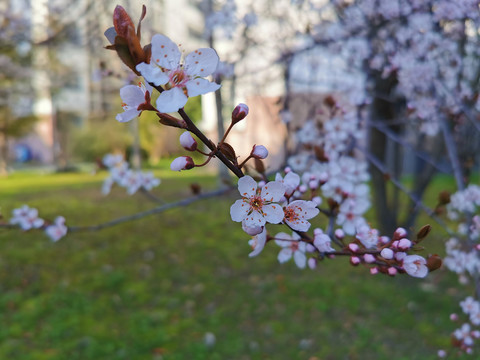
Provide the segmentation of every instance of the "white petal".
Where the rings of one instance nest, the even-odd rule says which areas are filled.
[[[171,41],[168,37],[160,34],[155,34],[152,39],[152,51],[151,62],[155,63],[164,68],[169,69],[174,69],[178,67],[180,61],[181,55],[177,45]]]
[[[159,96],[156,102],[157,107],[158,111],[164,113],[168,113],[177,111],[185,105],[188,99],[181,89],[177,87],[162,92]]]
[[[264,226],[266,222],[264,216],[257,211],[252,211],[252,213],[245,218],[245,225],[248,227],[260,226],[260,227]]]
[[[213,92],[217,90],[221,87],[220,85],[201,78],[197,78],[189,81],[185,85],[187,89],[189,97],[193,97],[196,96],[210,92]]]
[[[290,248],[284,247],[279,253],[277,258],[280,263],[283,263],[289,260],[291,260],[290,259],[292,255],[292,251]]]
[[[243,197],[251,197],[255,195],[256,194],[257,186],[257,182],[251,177],[247,175],[242,177],[238,180],[238,189],[240,193]]]
[[[284,217],[284,213],[283,209],[280,205],[276,204],[269,204],[263,206],[262,209],[265,214],[265,220],[270,223],[274,224],[278,224],[282,221]]]
[[[169,81],[169,77],[157,66],[153,64],[140,63],[136,66],[136,70],[139,71],[146,81],[154,84],[158,86],[164,85]],[[151,88],[149,84],[150,89],[149,91],[151,94]],[[146,88],[148,91],[147,85]]]
[[[117,114],[116,116],[116,120],[120,122],[127,122],[133,119],[139,115],[140,113],[140,111],[134,109],[130,109],[122,113]]]
[[[210,48],[202,48],[188,54],[185,58],[185,70],[189,76],[196,76],[205,77],[211,74],[216,70],[219,60],[219,58],[215,50]]]
[[[135,107],[136,108],[141,104],[145,102],[145,95],[140,87],[135,85],[126,85],[120,89],[120,96],[123,102],[129,106]]]
[[[300,251],[295,251],[293,255],[295,263],[299,268],[304,269],[306,266],[306,261],[307,261],[306,257],[304,253]]]
[[[239,200],[238,200],[231,206],[230,211],[231,216],[232,220],[236,222],[240,222],[245,219],[248,213],[249,209],[249,205],[241,199]]]
[[[297,220],[292,222],[292,221],[285,220],[285,221],[293,230],[305,232],[306,230],[307,232],[311,225],[308,221],[304,220]]]
[[[291,237],[291,236],[283,232],[279,232],[281,233],[276,234],[275,238],[275,242],[278,246],[285,247],[290,247],[292,238]]]
[[[253,239],[253,250],[249,255],[249,257],[254,257],[258,255],[263,249],[266,243],[267,232],[265,228],[264,230]]]
[[[282,183],[274,181],[266,184],[262,189],[261,195],[266,201],[275,202],[280,200],[285,193],[285,187]]]

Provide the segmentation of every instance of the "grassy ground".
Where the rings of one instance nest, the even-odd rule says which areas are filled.
[[[436,359],[436,349],[448,347],[450,331],[455,327],[448,319],[449,313],[457,310],[458,301],[463,295],[456,290],[456,279],[452,274],[441,270],[422,280],[404,276],[393,278],[368,275],[367,269],[350,267],[345,259],[323,262],[316,271],[297,269],[293,263],[278,265],[276,258],[278,250],[270,244],[258,258],[248,259],[248,240],[239,225],[230,221],[229,208],[236,196],[204,200],[189,206],[93,233],[74,233],[54,244],[42,233],[0,229],[0,359],[254,359]],[[120,188],[107,197],[100,196],[100,182],[105,175],[62,174],[40,176],[16,175],[0,180],[0,203],[2,213],[8,220],[12,209],[26,203],[39,209],[41,217],[52,220],[58,215],[66,216],[68,226],[93,224],[156,206],[140,195],[130,197]],[[192,178],[193,173],[170,174],[154,192],[169,202],[187,196],[187,185],[195,180],[207,188],[215,185],[210,177]],[[441,238],[434,233],[428,240],[438,250],[442,249]],[[206,333],[213,333],[217,341],[211,347],[205,344]]]

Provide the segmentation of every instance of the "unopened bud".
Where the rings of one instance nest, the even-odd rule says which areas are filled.
[[[336,229],[335,232],[335,236],[339,239],[341,240],[342,239],[345,237],[345,234],[343,230],[341,229]]]
[[[436,254],[429,256],[427,260],[427,264],[426,264],[429,270],[429,272],[436,270],[441,267],[443,262],[441,258],[437,255]]]
[[[356,252],[358,251],[359,247],[358,245],[354,243],[350,243],[348,246],[349,250],[355,253]]]
[[[352,256],[350,259],[350,263],[354,266],[356,266],[360,264],[361,263],[361,259],[360,258],[356,256]]]
[[[412,246],[412,242],[408,239],[404,238],[400,240],[399,239],[397,246],[399,250],[403,251],[407,250]]]
[[[251,236],[255,236],[259,234],[263,231],[264,227],[262,226],[254,226],[250,227],[246,226],[245,222],[243,220],[242,224],[242,228],[247,234]]]
[[[393,258],[394,254],[394,252],[389,248],[385,248],[381,251],[380,255],[385,259],[389,260]]]
[[[265,159],[268,155],[268,151],[265,146],[261,145],[255,145],[253,148],[251,155],[255,158],[258,159]]]
[[[242,120],[248,115],[249,111],[249,109],[247,105],[242,103],[235,107],[232,113],[232,123],[235,124]]]
[[[370,268],[370,272],[373,276],[374,275],[378,274],[379,271],[377,267],[373,267],[375,268]]]
[[[177,158],[172,161],[171,166],[170,165],[171,170],[176,171],[187,170],[193,168],[195,165],[192,158],[188,156],[183,156]]]
[[[389,267],[388,270],[388,275],[393,276],[395,276],[397,273],[398,272],[396,268],[394,267]]]
[[[424,239],[429,233],[431,230],[432,226],[428,224],[426,225],[425,225],[418,231],[417,236],[417,243]]]
[[[195,151],[197,148],[197,143],[195,139],[191,136],[190,132],[186,131],[180,136],[180,143],[183,148],[189,151]]]
[[[407,231],[403,228],[400,227],[396,229],[393,236],[394,239],[397,240],[401,239],[407,236]]]
[[[370,254],[365,254],[364,257],[364,261],[367,263],[374,263],[376,259],[374,255]]]

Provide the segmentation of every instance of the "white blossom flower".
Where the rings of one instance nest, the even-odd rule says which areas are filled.
[[[124,112],[116,115],[116,120],[120,122],[127,122],[140,115],[141,111],[142,110],[138,110],[138,107],[149,99],[149,95],[151,91],[151,86],[147,84],[140,83],[137,85],[126,85],[120,89],[120,96],[122,100],[122,107]]]
[[[326,253],[335,251],[335,250],[331,245],[331,238],[320,229],[318,229],[318,228],[314,230],[314,246],[322,253]]]
[[[275,235],[275,243],[283,248],[278,255],[278,260],[281,264],[287,261],[293,256],[295,263],[299,268],[304,269],[307,263],[307,259],[305,254],[306,250],[306,243],[302,241],[298,241],[302,238],[298,234],[294,233],[291,235],[282,232]]]
[[[148,82],[165,88],[158,98],[156,104],[158,111],[165,113],[177,111],[185,105],[189,97],[192,97],[218,90],[221,86],[203,78],[214,72],[218,64],[219,59],[217,53],[212,48],[202,48],[188,54],[185,58],[183,64],[180,62],[181,58],[181,53],[177,45],[164,35],[157,34],[153,36],[151,44],[151,59],[149,64],[143,63],[138,64],[136,68]]]
[[[154,187],[158,186],[161,182],[161,180],[155,177],[153,173],[154,172],[142,172],[141,175],[141,185],[145,190],[149,191]]]
[[[34,208],[30,208],[28,205],[24,205],[20,208],[13,210],[13,216],[10,220],[10,224],[18,224],[22,230],[29,230],[33,228],[39,228],[43,226],[44,220],[38,217],[38,210]]]
[[[296,200],[287,205],[284,209],[284,222],[294,230],[299,231],[306,231],[310,228],[311,224],[306,220],[308,220],[318,215],[319,211],[320,210],[316,207],[316,203],[312,201]]]
[[[426,259],[418,255],[407,255],[403,260],[403,267],[406,272],[411,276],[421,278],[425,277],[428,273],[428,269],[426,265]]]
[[[282,207],[274,202],[279,201],[284,194],[286,188],[280,183],[275,181],[267,183],[261,190],[261,194],[257,189],[257,183],[251,176],[244,176],[238,180],[238,189],[243,198],[238,200],[231,206],[230,213],[233,221],[240,222],[245,220],[245,226],[249,227],[260,226],[264,226],[266,222],[275,224],[279,223],[283,220],[284,216]]]
[[[67,228],[65,225],[65,218],[61,216],[59,216],[55,219],[54,224],[53,224],[49,226],[45,229],[46,234],[50,237],[51,240],[55,242],[67,234]]]

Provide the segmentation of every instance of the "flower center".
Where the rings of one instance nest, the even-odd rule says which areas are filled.
[[[178,87],[182,86],[187,82],[188,78],[188,77],[185,72],[181,69],[177,69],[170,74],[169,79],[169,83],[170,83],[172,87]]]
[[[297,251],[299,247],[299,243],[295,241],[292,241],[290,245],[290,247],[293,252]]]
[[[284,208],[285,218],[287,221],[294,222],[299,220],[299,216],[298,215],[295,211],[294,209],[290,208]]]
[[[250,206],[252,210],[258,211],[262,209],[264,203],[263,199],[259,196],[255,196],[251,198],[250,202]]]

